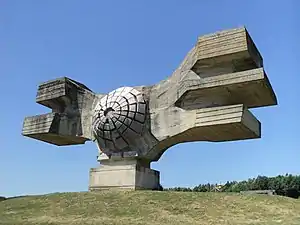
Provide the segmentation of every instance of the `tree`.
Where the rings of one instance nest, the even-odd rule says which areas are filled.
[[[228,181],[222,186],[221,191],[224,192],[236,192],[254,190],[275,190],[276,194],[291,197],[296,198],[300,197],[300,175],[296,176],[289,174],[279,175],[275,177],[259,176],[243,181],[238,182],[236,181]],[[216,185],[208,183],[206,184],[200,184],[194,187],[193,189],[189,188],[178,187],[166,189],[166,190],[181,191],[207,192],[215,191]]]

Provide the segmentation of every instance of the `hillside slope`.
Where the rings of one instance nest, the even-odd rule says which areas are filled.
[[[223,224],[239,225],[244,224],[262,224],[266,225],[281,224],[287,225],[292,224],[300,224],[300,200],[276,196],[245,196],[237,194],[215,193],[168,192],[136,191],[106,191],[95,193],[57,193],[45,195],[14,198],[0,202],[0,225],[19,225],[40,224],[44,225],[48,224],[55,225],[76,224],[80,225],[89,224],[142,225],[153,225],[164,224],[168,225]]]

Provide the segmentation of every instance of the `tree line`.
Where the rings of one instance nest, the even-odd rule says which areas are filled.
[[[286,175],[279,175],[275,177],[259,176],[247,180],[241,181],[228,181],[222,185],[206,183],[208,184],[199,184],[193,188],[181,187],[167,188],[163,188],[164,191],[174,191],[197,192],[235,192],[261,190],[274,190],[277,195],[288,196],[288,197],[299,198],[300,194],[300,175],[284,174]]]

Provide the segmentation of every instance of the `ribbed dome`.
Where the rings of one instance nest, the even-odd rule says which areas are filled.
[[[111,92],[107,95],[102,98],[98,103],[95,108],[93,119],[93,126],[94,134],[99,138],[103,140],[101,147],[111,150],[121,150],[129,146],[132,139],[136,138],[142,133],[145,121],[146,107],[146,103],[144,99],[142,94],[138,91],[132,88],[128,87],[123,87]]]

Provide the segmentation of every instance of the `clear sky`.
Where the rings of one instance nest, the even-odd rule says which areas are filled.
[[[278,98],[279,105],[275,107],[258,108],[252,111],[262,123],[262,139],[222,143],[208,143],[202,142],[182,144],[170,148],[157,163],[152,163],[152,167],[161,171],[161,182],[164,187],[179,186],[194,186],[200,183],[222,183],[228,180],[240,180],[261,175],[274,176],[287,173],[300,174],[299,117],[299,90],[300,76],[298,67],[299,59],[299,23],[300,1],[274,1],[260,0],[238,1],[212,0],[208,1],[186,0],[179,1],[171,0],[91,1],[64,0],[62,1],[0,0],[0,94],[1,98],[0,123],[0,195],[6,196],[71,191],[86,191],[88,186],[89,169],[98,165],[96,160],[97,150],[93,142],[80,146],[58,147],[21,136],[22,123],[25,116],[49,112],[49,109],[35,103],[37,87],[40,82],[63,76],[67,76],[85,84],[96,92],[108,92],[121,86],[147,85],[154,84],[170,75],[196,42],[198,36],[204,34],[245,25],[249,31],[264,59],[265,69]]]

